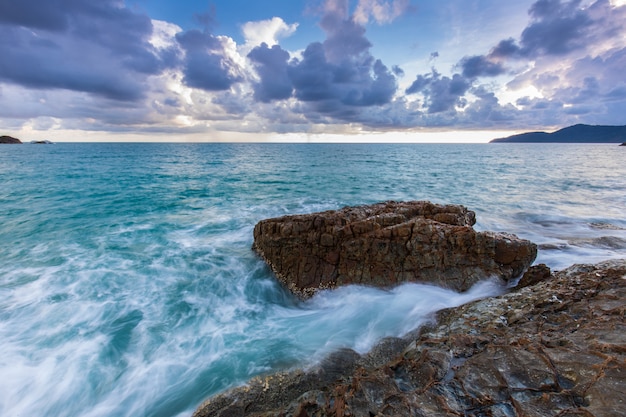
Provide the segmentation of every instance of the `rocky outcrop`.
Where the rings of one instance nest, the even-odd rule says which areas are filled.
[[[280,281],[296,294],[307,298],[319,290],[350,284],[358,284],[388,287],[404,282],[425,282],[464,292],[478,281],[492,276],[507,281],[518,278],[535,259],[537,249],[534,244],[510,234],[485,232],[476,232],[472,227],[475,222],[475,213],[460,205],[439,205],[424,201],[404,202],[391,201],[367,206],[347,207],[340,210],[303,215],[286,216],[262,221],[255,226],[253,248],[270,266]]]
[[[18,139],[10,136],[3,135],[5,136],[0,136],[0,144],[19,144],[23,143]]]
[[[339,351],[310,371],[300,370],[256,378],[247,385],[212,398],[198,408],[194,416],[304,417],[381,416],[553,416],[618,417],[626,414],[626,260],[617,260],[594,265],[575,265],[537,283],[498,297],[485,299],[439,313],[437,324],[402,339],[387,339],[367,355],[361,356],[350,350]]]

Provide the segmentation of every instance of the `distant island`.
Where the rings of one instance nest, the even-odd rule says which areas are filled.
[[[561,129],[551,133],[543,132],[530,132],[492,140],[490,143],[622,143],[626,142],[626,126],[608,126],[579,124]]]
[[[0,144],[23,144],[23,143],[20,139],[6,135],[2,135],[1,137],[0,135]],[[29,144],[54,144],[54,143],[48,140],[33,140],[29,142],[31,143]]]
[[[20,144],[22,143],[21,140],[10,136],[2,135],[4,136],[0,136],[0,144]]]

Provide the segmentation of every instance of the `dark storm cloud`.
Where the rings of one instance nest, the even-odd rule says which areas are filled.
[[[505,40],[500,41],[497,46],[493,48],[489,55],[490,58],[504,58],[508,57],[513,56],[520,53],[520,47],[518,46],[513,38],[510,38]]]
[[[323,45],[320,43],[314,43],[309,45],[303,53],[301,61],[294,61],[288,71],[289,77],[296,91],[296,96],[299,100],[306,101],[316,101],[336,98],[336,90],[332,90],[333,78],[333,72],[326,60]]]
[[[65,30],[68,26],[68,17],[64,10],[67,2],[63,0],[50,0],[43,2],[39,0],[22,0],[18,1],[10,0],[0,0],[0,24],[10,24],[38,29],[42,29],[56,31]]]
[[[587,30],[592,26],[593,21],[585,11],[580,6],[581,0],[574,0],[563,3],[559,0],[538,0],[531,8],[529,12],[534,21],[521,33],[521,54],[529,56],[535,56],[544,54],[555,55],[562,55],[585,45]]]
[[[396,76],[401,76],[404,72],[398,67],[389,68],[369,53],[371,44],[365,36],[365,28],[347,16],[347,5],[340,1],[333,8],[328,6],[319,26],[327,33],[326,41],[310,43],[302,54],[301,58],[290,59],[289,54],[278,46],[268,48],[266,44],[253,49],[248,56],[255,64],[260,81],[254,85],[254,96],[256,100],[266,102],[293,97],[305,104],[297,109],[310,120],[322,120],[321,115],[343,120],[354,120],[359,115],[359,108],[384,105],[390,102],[397,89]]]
[[[351,104],[363,106],[382,105],[390,102],[396,90],[397,86],[395,77],[382,62],[382,61],[378,59],[374,61],[373,68],[373,79],[367,88],[360,92],[356,91],[352,98],[357,98]]]
[[[529,10],[530,23],[523,31],[519,40],[519,45],[511,38],[502,41],[489,53],[489,58],[520,57],[535,57],[543,55],[562,55],[586,46],[590,40],[590,35],[594,25],[600,23],[590,17],[590,8],[582,9],[580,0],[573,0],[566,2],[559,0],[539,0],[533,4]],[[605,2],[601,0],[595,5]]]
[[[471,87],[471,82],[463,76],[459,74],[455,74],[451,77],[444,76],[433,70],[431,74],[419,75],[409,88],[406,89],[406,94],[412,94],[421,93],[424,97],[428,113],[437,113],[454,110],[456,106],[460,107],[464,107],[466,103],[464,96]]]
[[[486,56],[472,56],[470,57],[465,57],[461,60],[460,64],[462,68],[462,73],[464,77],[472,78],[482,76],[496,76],[505,73],[504,67],[498,62],[490,61]]]
[[[176,39],[185,52],[185,57],[182,64],[184,77],[183,82],[188,86],[202,89],[208,91],[219,91],[229,89],[233,84],[242,80],[240,76],[235,73],[236,65],[227,58],[223,47],[219,39],[207,32],[193,29],[189,31],[177,34]]]
[[[96,2],[85,0],[14,1],[0,0],[0,29],[4,35],[0,38],[0,48],[3,52],[2,63],[0,67],[0,80],[33,88],[48,89],[58,88],[91,93],[118,100],[134,100],[143,96],[143,82],[146,75],[156,74],[176,60],[173,51],[157,51],[148,41],[152,33],[152,22],[147,16],[134,13],[128,9],[119,6],[119,2],[110,0]]]
[[[389,102],[397,88],[396,79],[392,72],[380,61],[367,54],[351,55],[344,55],[343,59],[338,62],[333,62],[327,58],[326,49],[326,44],[313,43],[304,51],[302,61],[293,60],[287,72],[293,84],[296,98],[308,102],[318,102],[326,100],[334,100],[344,105],[351,106],[364,106],[381,105]],[[317,106],[318,111],[325,112],[330,104],[326,103]]]
[[[288,77],[288,61],[290,57],[289,53],[281,48],[279,45],[275,45],[270,48],[264,42],[260,46],[255,48],[247,55],[256,65],[257,71],[260,78],[260,82],[254,84],[254,98],[259,101],[264,102],[289,98],[292,94],[293,87]]]
[[[595,22],[589,15],[588,11],[580,8],[581,0],[573,0],[563,3],[559,0],[539,0],[531,6],[529,13],[531,20],[530,24],[523,30],[518,44],[512,37],[501,41],[486,55],[467,56],[461,59],[458,65],[462,68],[463,75],[467,77],[491,77],[503,74],[507,71],[502,61],[510,58],[517,59],[526,59],[546,55],[563,55],[585,46],[591,29]]]

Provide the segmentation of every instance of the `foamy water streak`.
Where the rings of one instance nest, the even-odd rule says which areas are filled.
[[[371,145],[204,145],[62,144],[50,147],[14,146],[0,152],[0,172],[5,180],[0,189],[0,415],[93,416],[187,416],[206,397],[265,372],[311,364],[338,347],[349,347],[363,353],[384,336],[400,336],[431,319],[434,312],[503,290],[487,281],[463,294],[412,283],[386,291],[350,286],[321,294],[305,302],[298,301],[278,285],[267,268],[250,250],[253,226],[259,219],[291,213],[302,213],[387,200],[427,200],[464,204],[477,212],[479,229],[512,232],[541,244],[539,259],[554,268],[626,255],[626,192],[624,155],[607,146],[421,145],[417,146]]]

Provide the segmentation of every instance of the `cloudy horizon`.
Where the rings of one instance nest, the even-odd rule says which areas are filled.
[[[622,0],[532,0],[513,2],[490,0],[372,0],[276,1],[264,7],[243,0],[186,2],[184,7],[169,0],[0,0],[0,54],[0,134],[11,134],[27,140],[48,138],[54,140],[299,141],[303,140],[332,141],[482,141],[530,130],[552,130],[578,123],[606,125],[626,125],[626,2]]]

